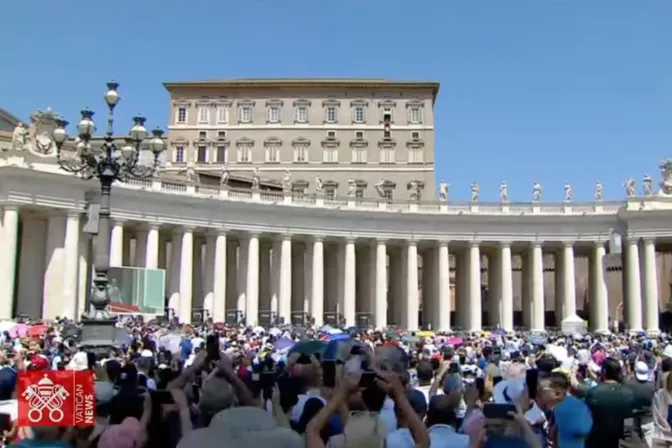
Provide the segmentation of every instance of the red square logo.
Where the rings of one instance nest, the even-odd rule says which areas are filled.
[[[18,426],[93,426],[95,422],[95,402],[93,373],[89,371],[25,371],[18,374]]]

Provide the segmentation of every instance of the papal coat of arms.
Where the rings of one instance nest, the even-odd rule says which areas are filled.
[[[60,119],[60,115],[48,109],[44,110],[38,110],[31,115],[31,138],[28,144],[29,149],[36,154],[44,156],[49,156],[54,154],[56,147],[52,137],[53,132],[57,125],[57,120]]]

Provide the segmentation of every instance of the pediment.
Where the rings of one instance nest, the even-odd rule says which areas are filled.
[[[355,179],[355,185],[360,188],[365,188],[368,186],[368,182],[366,180],[360,179]]]
[[[334,137],[328,137],[322,140],[322,146],[332,148],[340,146],[340,140]]]
[[[424,141],[420,139],[411,139],[407,141],[406,146],[410,148],[419,148],[424,146]]]
[[[187,146],[189,145],[189,141],[185,138],[180,136],[170,141],[171,146]]]
[[[241,99],[237,101],[237,105],[240,106],[253,106],[255,105],[255,101],[251,99]]]
[[[228,146],[230,145],[230,141],[228,138],[224,137],[218,137],[215,143],[218,145],[216,146]]]
[[[366,139],[360,138],[355,138],[350,141],[350,146],[353,147],[366,147],[368,146],[368,142]]]
[[[298,179],[298,180],[292,182],[292,188],[298,188],[296,189],[305,188],[303,189],[308,188],[309,184],[310,183],[306,180],[302,179]]]
[[[418,99],[411,99],[406,102],[406,106],[407,108],[414,107],[424,107],[424,103],[422,100]]]
[[[409,181],[407,184],[407,189],[409,190],[415,188],[416,184],[419,189],[424,189],[425,185],[424,181],[421,181],[416,180],[412,181]]]
[[[384,138],[380,140],[379,139],[378,146],[381,148],[387,148],[385,149],[394,148],[396,145],[396,140],[392,138]]]
[[[292,140],[292,145],[295,146],[309,146],[310,144],[310,140],[304,137],[299,137]]]
[[[378,107],[381,108],[395,108],[396,106],[396,102],[390,99],[385,99],[378,102]]]
[[[280,146],[282,145],[282,141],[280,138],[276,137],[269,137],[264,140],[264,146]]]
[[[223,107],[231,107],[233,101],[225,97],[221,97],[213,101],[216,106]]]
[[[207,146],[211,145],[212,142],[209,139],[200,137],[202,138],[195,139],[192,143],[194,147],[203,146]]]
[[[330,188],[337,189],[339,185],[340,184],[336,181],[331,180],[327,180],[323,182],[323,187],[326,188]]]
[[[187,108],[191,106],[191,102],[189,100],[181,98],[180,98],[173,100],[173,106],[176,107],[187,107]]]
[[[213,100],[207,97],[203,97],[195,101],[196,106],[199,107],[211,107],[215,106]]]
[[[295,100],[293,103],[294,106],[311,106],[311,101],[307,99],[302,98]]]
[[[352,107],[359,106],[367,106],[369,102],[364,99],[358,98],[360,99],[355,99],[350,102],[352,103],[350,103]]]
[[[274,99],[270,99],[266,101],[266,106],[278,106],[282,107],[284,105],[284,101],[280,99],[276,98]]]
[[[328,98],[322,101],[322,103],[323,107],[330,106],[336,106],[336,107],[340,106],[340,101],[334,98]]]
[[[381,185],[384,189],[396,189],[396,183],[392,181],[388,180],[384,180]]]
[[[236,145],[239,146],[253,146],[255,142],[254,141],[254,140],[248,137],[242,137],[236,140]]]

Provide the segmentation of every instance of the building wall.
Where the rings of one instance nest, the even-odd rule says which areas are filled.
[[[332,181],[338,183],[338,195],[345,196],[348,190],[348,181],[351,177],[363,186],[365,197],[378,197],[373,185],[383,179],[395,184],[394,199],[409,199],[408,182],[419,181],[424,184],[423,198],[434,198],[434,124],[433,107],[435,91],[428,88],[336,87],[332,88],[314,87],[307,84],[289,88],[246,88],[228,87],[214,88],[172,87],[169,120],[169,169],[180,170],[187,163],[195,163],[197,171],[220,171],[222,163],[217,160],[217,147],[227,148],[228,167],[231,173],[239,173],[251,176],[254,167],[259,167],[262,179],[281,181],[286,169],[290,169],[292,181],[308,181],[308,194],[315,191],[315,178],[318,174],[324,182]],[[387,107],[391,109],[393,118],[390,129],[390,143],[394,148],[394,163],[381,163],[381,146],[384,138],[383,111]],[[335,123],[325,123],[325,106],[337,104],[337,119]],[[245,144],[251,145],[251,161],[239,162],[238,147]],[[242,123],[240,119],[241,107],[253,105],[253,119],[251,123]],[[422,111],[422,123],[409,123],[409,109],[419,106]],[[336,145],[337,157],[336,161],[325,162],[324,145]],[[352,145],[366,145],[366,158],[353,162],[353,149]],[[297,122],[296,110],[301,105],[308,105],[308,123]],[[422,161],[409,160],[409,145],[422,147]],[[354,105],[364,105],[366,112],[364,122],[354,122]],[[280,106],[281,114],[279,123],[269,123],[269,108],[273,106]],[[307,160],[300,162],[296,160],[296,145],[307,145]],[[199,145],[208,148],[208,163],[199,163],[197,157]],[[275,145],[278,149],[278,158],[269,162],[269,147]],[[181,107],[187,114],[185,123],[176,122]],[[199,122],[200,109],[207,109],[207,122]],[[178,146],[184,150],[184,159],[178,163],[176,156]],[[219,121],[223,116],[222,110],[226,110],[226,122]],[[200,132],[205,132],[205,140],[199,140]],[[220,137],[220,132],[226,132],[226,137]]]

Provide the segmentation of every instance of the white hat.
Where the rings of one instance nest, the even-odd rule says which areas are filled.
[[[638,381],[642,381],[642,382],[650,380],[649,379],[649,368],[646,363],[642,361],[638,361],[635,365],[635,376]]]
[[[665,348],[663,352],[663,356],[672,358],[672,344],[668,344]]]

